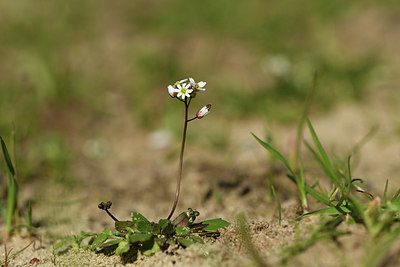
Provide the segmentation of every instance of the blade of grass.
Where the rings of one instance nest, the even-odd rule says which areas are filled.
[[[387,178],[385,185],[384,193],[383,194],[383,198],[382,205],[386,205],[387,203],[387,196],[388,184],[388,180]]]
[[[340,183],[337,177],[332,164],[326,152],[321,144],[315,131],[308,117],[306,120],[312,139],[317,150],[319,156],[324,166],[324,170],[327,170],[327,174],[333,183],[338,187],[340,187]]]
[[[333,206],[331,202],[328,197],[324,194],[316,190],[311,186],[310,186],[305,183],[304,188],[305,192],[309,194],[317,200],[324,204],[325,204],[329,206]],[[289,174],[287,176],[294,182],[296,182],[296,180],[294,177]]]
[[[300,197],[303,209],[307,211],[308,211],[307,195],[306,194],[305,185],[304,167],[301,158],[299,159],[300,173],[300,182],[298,185],[298,186],[300,193]]]
[[[258,138],[255,134],[251,133],[256,140],[266,149],[271,153],[271,155],[278,159],[284,164],[291,174],[295,177],[296,175],[290,166],[289,162],[286,159],[286,158],[275,149],[267,143]]]
[[[281,209],[281,205],[280,200],[276,193],[275,189],[273,185],[271,177],[269,175],[268,180],[269,178],[270,189],[272,194],[276,201],[278,210],[278,217],[279,225],[281,225],[281,220],[282,216]]]
[[[9,172],[7,176],[8,180],[7,191],[7,208],[6,227],[7,237],[11,234],[12,228],[12,223],[16,210],[17,206],[18,186],[17,182],[15,178],[15,170],[8,152],[7,147],[2,137],[0,135],[0,139],[3,153]]]
[[[12,175],[13,176],[15,176],[15,171],[9,154],[5,143],[2,137],[0,135],[0,139],[3,153],[8,169]]]

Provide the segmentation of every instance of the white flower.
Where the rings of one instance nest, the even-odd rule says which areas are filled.
[[[178,97],[182,99],[185,99],[185,97],[190,97],[190,93],[194,92],[193,91],[192,89],[189,89],[190,84],[183,83],[182,85],[178,83],[177,85],[178,89],[175,89],[175,92],[178,93],[177,96]]]
[[[189,81],[189,82],[192,88],[195,88],[196,87],[196,83],[194,79],[190,77],[189,79],[188,77]]]
[[[205,106],[197,112],[196,117],[199,119],[203,118],[205,116],[210,112],[211,106],[210,104],[209,104]]]
[[[198,83],[197,82],[196,88],[197,86],[197,89],[201,91],[205,91],[207,89],[204,88],[206,84],[206,82],[202,81]]]
[[[177,94],[175,90],[177,89],[173,86],[171,85],[168,86],[168,91],[169,95],[173,98],[175,98]]]
[[[174,86],[175,85],[176,86],[178,84],[182,84],[187,82],[188,78],[175,82]]]
[[[205,91],[206,89],[204,88],[206,84],[206,82],[202,81],[198,83],[196,83],[194,79],[190,77],[191,78],[188,78],[191,88],[195,89],[193,90],[196,91]]]

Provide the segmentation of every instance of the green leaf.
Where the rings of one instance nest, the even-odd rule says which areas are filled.
[[[176,227],[175,229],[176,235],[185,235],[189,234],[190,231],[189,228],[185,227]]]
[[[111,231],[107,228],[105,228],[101,234],[97,235],[93,241],[90,245],[90,248],[93,250],[101,245],[108,239],[114,237],[114,236]]]
[[[135,222],[129,221],[116,221],[115,224],[115,229],[120,232],[126,232],[126,228],[129,227],[133,229],[136,229],[135,225],[136,226]]]
[[[123,241],[125,240],[118,239],[114,239],[114,240],[109,241],[102,244],[102,247],[105,247],[114,245],[118,244]]]
[[[129,240],[131,243],[140,242],[144,242],[150,240],[154,235],[150,233],[133,233],[132,235],[131,233]]]
[[[136,223],[136,227],[138,231],[147,233],[152,231],[152,226],[150,222],[146,221],[139,221]]]
[[[160,250],[160,246],[158,244],[153,237],[152,239],[147,241],[143,243],[143,245],[140,250],[141,250],[142,254],[146,256],[150,256],[159,251]]]
[[[141,214],[136,212],[132,212],[131,217],[132,215],[132,221],[135,222],[148,222],[150,225],[150,222]]]
[[[170,221],[165,219],[161,219],[160,221],[159,219],[159,223],[161,230],[161,234],[166,235],[171,235],[175,233],[175,231],[174,227],[173,222]]]
[[[162,238],[155,237],[155,242],[157,242],[157,244],[161,247],[165,247],[167,244],[167,238],[160,237]]]
[[[334,215],[343,214],[335,207],[328,207],[330,208],[325,208],[318,210],[310,212],[307,213],[302,216],[317,215]],[[340,207],[344,212],[349,213],[352,211],[347,208],[342,206],[343,207]]]
[[[400,213],[400,203],[398,202],[388,202],[387,205],[387,210],[392,212],[399,213]]]
[[[216,231],[222,228],[226,227],[230,225],[230,223],[222,219],[218,218],[219,219],[215,219],[207,220],[200,223],[208,225],[202,230],[209,231]]]
[[[63,247],[65,244],[69,243],[69,240],[66,238],[63,239],[54,245],[54,251],[56,251]]]
[[[136,227],[139,232],[150,232],[152,231],[152,227],[150,222],[142,215],[141,214],[136,212],[132,212],[132,219],[133,223],[136,223]]]
[[[193,235],[189,237],[196,243],[204,244],[204,241],[201,237]]]
[[[155,235],[161,234],[161,228],[159,224],[157,223],[153,223],[152,228],[152,229],[151,233]]]
[[[130,243],[129,242],[124,240],[124,241],[119,242],[119,244],[116,250],[115,249],[115,254],[118,255],[120,255],[129,251],[130,247]]]
[[[278,217],[279,225],[281,225],[281,220],[282,216],[281,209],[281,205],[280,200],[277,194],[276,193],[275,189],[272,182],[271,178],[269,178],[270,186],[272,194],[275,199],[276,203],[277,201],[278,213]]]
[[[297,176],[296,175],[290,166],[289,162],[286,159],[286,158],[270,145],[267,143],[258,138],[255,134],[252,133],[253,137],[265,148],[276,158],[280,160],[286,167],[293,176]]]
[[[3,154],[8,168],[10,172],[14,177],[15,175],[15,171],[10,157],[5,143],[2,137],[0,135],[0,138]]]
[[[179,238],[177,239],[180,244],[185,247],[189,247],[191,245],[195,243],[196,242],[192,240],[187,238]]]
[[[387,201],[387,196],[388,182],[388,178],[386,181],[383,197],[382,204],[385,205],[386,205]]]
[[[306,118],[306,121],[312,138],[320,159],[323,165],[322,167],[323,167],[326,172],[326,173],[330,178],[333,183],[338,187],[340,187],[340,183],[337,177],[333,167],[328,156],[320,142],[316,133],[309,119],[310,118]]]

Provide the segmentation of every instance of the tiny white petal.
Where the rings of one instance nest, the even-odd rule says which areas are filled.
[[[175,96],[176,89],[171,85],[169,85],[168,88],[168,92],[170,96],[174,98]]]
[[[201,87],[201,88],[205,86],[206,84],[206,82],[202,81],[198,83],[199,87]]]

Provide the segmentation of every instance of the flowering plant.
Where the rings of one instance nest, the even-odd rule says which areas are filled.
[[[168,85],[168,92],[171,97],[175,98],[184,103],[185,107],[184,112],[184,120],[183,135],[180,155],[179,168],[179,175],[177,181],[175,200],[171,211],[167,219],[169,220],[172,216],[174,212],[178,202],[180,191],[180,186],[182,177],[183,157],[185,145],[187,128],[189,122],[196,119],[200,119],[207,115],[210,111],[212,105],[208,104],[201,109],[196,113],[195,117],[188,119],[188,112],[189,106],[192,100],[196,95],[200,91],[206,91],[206,82],[202,81],[198,83],[192,78],[187,78],[176,82],[172,85]]]
[[[193,118],[188,119],[188,109],[192,99],[196,96],[197,92],[205,91],[206,82],[201,81],[197,84],[193,78],[187,78],[168,86],[168,92],[170,96],[184,103],[184,122],[182,143],[179,164],[179,174],[177,180],[175,199],[171,211],[166,219],[161,219],[157,222],[150,222],[142,215],[136,212],[132,212],[130,221],[120,221],[109,211],[112,205],[112,201],[102,202],[98,205],[99,209],[103,210],[114,220],[116,232],[114,233],[106,227],[101,234],[82,231],[80,235],[75,235],[70,238],[64,239],[55,246],[56,250],[66,245],[69,247],[80,247],[96,251],[108,247],[112,249],[116,255],[123,255],[129,252],[136,254],[140,252],[142,254],[148,256],[152,255],[158,251],[163,251],[172,245],[177,245],[180,247],[186,247],[196,243],[203,243],[203,238],[207,237],[211,237],[215,238],[219,236],[219,229],[226,227],[230,224],[221,218],[206,220],[195,224],[195,220],[200,214],[199,212],[190,208],[188,210],[181,213],[173,220],[170,220],[178,203],[182,173],[183,157],[188,123],[196,119],[201,119],[210,112],[211,104],[205,106],[197,112]],[[84,239],[91,238],[87,245],[82,245]]]

